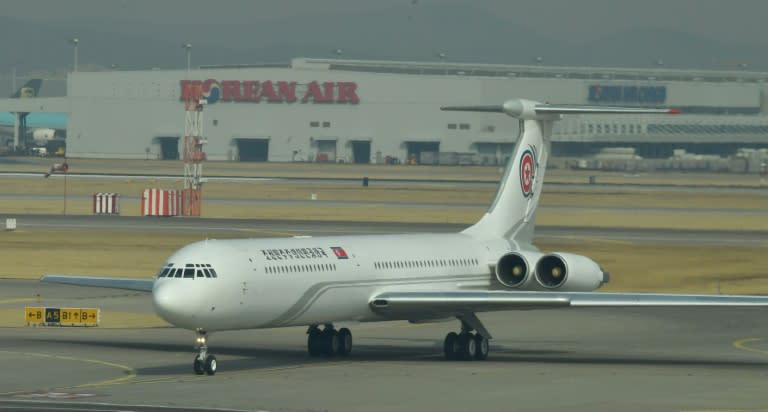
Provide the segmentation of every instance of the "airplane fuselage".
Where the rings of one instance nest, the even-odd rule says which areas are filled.
[[[175,275],[157,277],[153,291],[157,312],[168,322],[187,329],[224,330],[320,324],[343,320],[352,321],[368,321],[383,320],[369,306],[371,297],[390,290],[407,291],[489,289],[494,278],[491,268],[497,258],[512,249],[506,240],[481,241],[463,234],[318,237],[275,239],[209,240],[194,243],[183,248],[170,257],[160,275],[176,268]],[[209,265],[216,277],[205,277]],[[431,316],[426,312],[422,321]]]

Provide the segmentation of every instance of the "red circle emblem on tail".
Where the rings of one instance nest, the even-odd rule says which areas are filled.
[[[520,162],[520,171],[519,169],[521,189],[524,196],[529,197],[533,195],[533,184],[535,173],[535,159],[533,153],[529,150],[525,150],[522,155]]]

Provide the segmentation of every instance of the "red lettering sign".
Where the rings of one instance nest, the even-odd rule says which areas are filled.
[[[268,102],[279,102],[281,101],[274,89],[271,81],[266,81],[261,83],[261,87],[256,99],[257,101],[263,97],[265,97]]]
[[[338,90],[336,103],[346,103],[357,104],[359,103],[359,99],[356,93],[357,84],[353,82],[338,82],[337,84]]]
[[[295,92],[297,82],[293,82],[279,81],[278,84],[279,93],[282,100],[289,103],[293,103],[297,100]]]
[[[242,100],[241,87],[240,81],[232,80],[226,80],[221,82],[222,94],[221,101],[238,101]]]
[[[263,100],[270,103],[293,103],[299,100],[296,93],[299,83],[295,81],[284,81],[228,80],[218,81],[211,78],[204,81],[196,80],[180,80],[180,99],[185,100],[194,97],[195,93],[201,94],[211,104],[218,101],[237,102],[250,102],[259,103]],[[307,83],[304,94],[301,98],[301,103],[325,103],[358,104],[360,100],[357,94],[357,84],[353,82],[324,82],[312,81]]]
[[[307,90],[302,100],[303,103],[307,103],[310,98],[315,102],[320,101],[324,98],[321,91],[317,81],[312,81],[307,86]]]
[[[251,101],[255,99],[255,91],[259,85],[259,81],[242,81],[242,97],[244,101]]]

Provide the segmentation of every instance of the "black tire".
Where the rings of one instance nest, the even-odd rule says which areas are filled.
[[[455,332],[451,332],[446,335],[444,342],[444,355],[447,360],[456,360],[459,350],[459,346],[458,342],[459,336]]]
[[[216,357],[212,355],[208,355],[205,360],[204,366],[205,372],[207,375],[211,376],[215,374],[217,370],[217,362]]]
[[[341,356],[348,356],[352,349],[352,344],[353,344],[351,331],[347,328],[341,328],[338,333],[339,346],[338,355]]]
[[[200,359],[199,361],[198,356],[195,356],[194,362],[193,365],[193,369],[196,375],[203,375],[205,372],[204,364]]]
[[[463,333],[459,335],[459,348],[458,358],[464,360],[473,360],[475,356],[476,347],[475,338],[472,333]]]
[[[474,338],[475,342],[475,351],[474,358],[477,360],[483,360],[487,359],[489,351],[489,343],[488,339],[478,333]]]
[[[339,354],[340,348],[339,332],[334,329],[328,330],[323,330],[323,353],[327,356],[334,356]]]
[[[322,338],[321,340],[322,335],[320,331],[314,330],[309,333],[308,336],[307,346],[309,355],[313,357],[320,356],[323,352]]]

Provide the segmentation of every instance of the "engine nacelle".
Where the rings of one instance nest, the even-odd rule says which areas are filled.
[[[510,288],[526,288],[530,285],[536,283],[533,279],[534,264],[542,255],[541,253],[523,252],[511,252],[502,256],[497,262],[495,272],[497,280],[503,285]]]
[[[538,284],[547,289],[556,289],[566,291],[592,291],[598,288],[603,284],[608,282],[608,274],[594,261],[584,256],[567,253],[551,253],[541,257],[535,267],[535,277]]]

